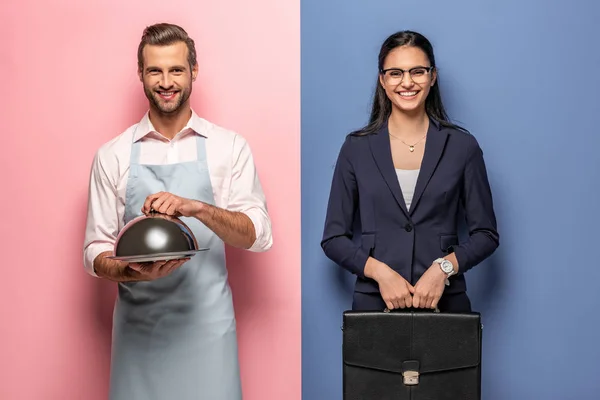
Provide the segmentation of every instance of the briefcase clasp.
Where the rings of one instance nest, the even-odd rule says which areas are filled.
[[[403,372],[403,380],[405,385],[410,385],[410,386],[419,384],[419,372],[410,370]]]

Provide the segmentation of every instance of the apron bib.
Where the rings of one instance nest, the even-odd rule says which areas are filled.
[[[110,382],[110,400],[242,400],[238,360],[236,326],[231,292],[227,279],[224,244],[213,232],[196,219],[181,217],[182,221],[192,230],[200,247],[207,247],[208,251],[198,253],[171,274],[155,281],[119,283],[113,319],[113,340]],[[139,165],[141,141],[132,143],[130,171],[126,190],[125,223],[141,215],[141,209],[147,196],[162,191],[214,205],[214,198],[206,159],[205,138],[197,135],[197,161],[165,165]]]

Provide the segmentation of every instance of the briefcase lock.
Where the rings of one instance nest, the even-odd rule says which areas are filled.
[[[407,360],[402,363],[402,369],[403,381],[405,385],[410,386],[419,385],[419,375],[420,365],[419,361],[415,360]]]
[[[419,372],[415,371],[412,371],[408,370],[410,371],[405,371],[401,374],[403,374],[403,380],[405,385],[410,385],[410,386],[419,384]]]

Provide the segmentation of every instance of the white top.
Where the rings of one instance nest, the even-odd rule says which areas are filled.
[[[128,178],[131,149],[135,131],[135,140],[141,140],[140,164],[167,164],[193,161],[197,159],[196,135],[207,137],[206,144],[207,161],[216,207],[245,213],[253,222],[256,233],[256,241],[249,250],[257,252],[268,250],[272,245],[271,222],[267,212],[266,200],[255,167],[249,145],[242,136],[213,124],[199,117],[192,110],[192,116],[185,127],[171,140],[156,132],[146,113],[140,122],[130,127],[122,133],[100,147],[94,158],[91,170],[87,216],[84,244],[84,267],[91,276],[96,276],[93,270],[93,262],[97,255],[106,251],[112,251],[118,234],[124,225],[124,217],[126,186]]]
[[[408,210],[409,210],[411,205],[414,194],[416,184],[420,169],[412,170],[396,169],[396,173],[405,202]]]

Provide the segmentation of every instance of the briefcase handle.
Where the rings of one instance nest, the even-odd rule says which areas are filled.
[[[418,308],[411,307],[407,308],[390,310],[386,307],[383,311],[385,313],[395,312],[398,311],[403,312],[401,311],[408,312],[406,311],[423,312],[440,313],[440,312],[439,308],[432,309]]]

